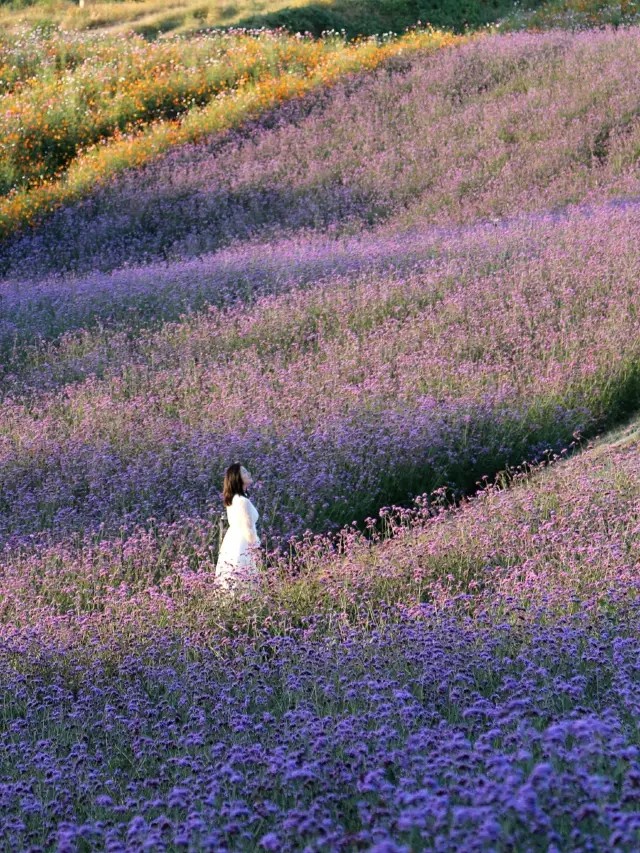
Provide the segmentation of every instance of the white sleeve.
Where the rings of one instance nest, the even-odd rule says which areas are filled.
[[[259,544],[259,541],[251,512],[251,505],[249,499],[243,497],[238,503],[238,520],[246,536],[247,540],[250,545]]]

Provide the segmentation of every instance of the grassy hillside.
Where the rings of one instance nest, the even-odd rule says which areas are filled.
[[[285,28],[292,32],[310,32],[317,37],[329,30],[344,31],[349,39],[361,35],[368,36],[388,32],[400,32],[419,23],[460,32],[468,28],[478,28],[504,17],[513,10],[513,0],[332,0],[332,2],[317,2],[294,8],[288,8],[266,14],[243,16],[239,22],[239,26],[256,27]],[[534,0],[527,0],[525,7],[534,8],[538,3]]]
[[[224,0],[174,0],[168,3],[155,0],[139,0],[135,2],[87,2],[84,8],[79,8],[77,3],[64,0],[10,0],[0,4],[0,24],[8,28],[23,22],[31,26],[59,25],[66,30],[95,30],[108,29],[120,33],[131,32],[150,37],[197,31],[205,27],[236,26],[256,28],[269,27],[284,27],[292,32],[309,32],[316,36],[328,30],[343,31],[350,37],[402,31],[420,22],[461,32],[466,27],[477,27],[496,20],[514,9],[512,0],[315,0]],[[526,0],[523,9],[539,6],[538,0]]]
[[[350,37],[401,31],[420,22],[461,32],[465,27],[477,27],[499,20],[507,27],[554,27],[587,28],[604,24],[616,26],[637,22],[640,16],[638,0],[525,0],[516,4],[511,0],[372,0],[207,0],[123,0],[112,2],[87,1],[83,9],[73,0],[1,0],[0,5],[0,25],[6,30],[22,26],[48,28],[60,26],[66,31],[107,31],[118,34],[135,33],[151,38],[192,33],[214,27],[283,27],[292,32],[310,32],[317,36],[328,30],[343,31]]]
[[[528,9],[523,5],[513,11],[505,22],[506,27],[550,28],[555,27],[568,28],[574,30],[587,29],[606,25],[616,27],[640,23],[640,2],[636,0],[620,0],[616,3],[609,0],[547,0],[535,8]]]
[[[244,0],[238,2],[215,0],[197,2],[193,0],[125,0],[113,2],[94,2],[88,0],[83,8],[74,0],[6,0],[0,4],[0,21],[6,29],[21,27],[60,27],[66,31],[78,32],[110,30],[117,33],[137,33],[152,37],[183,32],[191,32],[207,27],[234,25],[241,17],[251,14],[267,14],[282,8],[305,4],[307,0]]]

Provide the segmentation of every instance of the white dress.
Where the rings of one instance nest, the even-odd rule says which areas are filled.
[[[229,527],[223,539],[216,567],[216,579],[226,588],[245,582],[255,582],[259,581],[258,550],[260,543],[255,526],[259,515],[252,503],[247,497],[236,494],[227,508]]]

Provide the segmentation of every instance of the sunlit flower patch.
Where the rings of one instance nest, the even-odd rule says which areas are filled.
[[[398,39],[367,40],[347,45],[339,36],[315,40],[268,32],[254,34],[241,32],[149,44],[143,38],[107,39],[77,63],[59,70],[56,52],[23,80],[11,68],[0,101],[5,126],[0,144],[0,208],[0,239],[19,227],[33,223],[48,211],[86,195],[89,190],[124,169],[145,164],[173,146],[233,127],[279,104],[324,85],[330,85],[345,74],[370,69],[393,56],[418,50],[433,50],[465,39],[430,29],[412,32]],[[10,59],[0,60],[8,72]]]

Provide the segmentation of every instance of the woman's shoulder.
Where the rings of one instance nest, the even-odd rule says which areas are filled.
[[[250,499],[247,497],[239,494],[235,494],[232,500],[232,504],[241,505],[247,505],[251,503]]]

